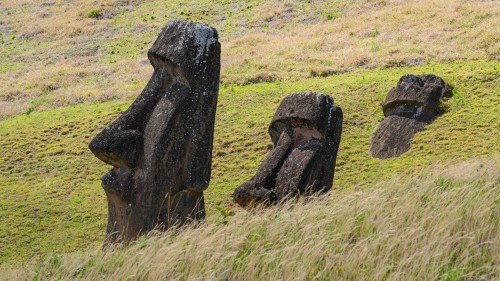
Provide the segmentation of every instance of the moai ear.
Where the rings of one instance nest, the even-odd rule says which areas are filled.
[[[343,112],[342,110],[339,106],[335,105],[333,107],[333,114],[331,114],[332,119],[330,120],[329,121],[329,135],[332,140],[333,140],[333,144],[334,146],[333,151],[338,151],[341,139],[342,128],[343,118]]]

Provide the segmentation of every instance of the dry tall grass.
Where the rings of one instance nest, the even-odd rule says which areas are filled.
[[[169,19],[180,18],[206,22],[220,30],[222,46],[222,79],[224,83],[248,84],[269,81],[285,81],[332,74],[356,69],[439,63],[457,60],[500,59],[500,31],[494,27],[500,25],[500,5],[495,1],[438,0],[428,1],[417,0],[309,1],[274,0],[270,1],[235,1],[230,5],[225,1],[174,1],[168,0],[142,1],[120,0],[40,1],[20,0],[0,2],[0,119],[25,112],[30,108],[31,101],[47,96],[46,107],[55,107],[70,104],[136,96],[152,70],[146,60],[145,52],[151,45],[160,29]],[[93,11],[99,11],[103,16],[98,19],[88,16]],[[195,16],[186,16],[186,12],[199,12]]]
[[[331,197],[290,202],[277,207],[250,211],[235,209],[236,215],[229,218],[229,224],[211,224],[141,239],[132,245],[107,251],[98,250],[61,256],[54,255],[18,270],[5,269],[2,278],[13,280],[41,280],[50,279],[77,280],[334,280],[494,280],[500,277],[500,238],[499,234],[500,194],[500,157],[490,160],[467,162],[448,167],[434,166],[405,184],[398,180],[383,183],[361,192],[347,195],[334,191]]]
[[[284,27],[278,32],[273,30],[248,34],[230,40],[223,46],[225,70],[222,74],[223,80],[239,83],[248,83],[303,78],[328,75],[360,68],[371,68],[418,65],[433,62],[445,62],[457,60],[480,59],[500,59],[500,31],[492,26],[500,26],[500,4],[490,1],[455,1],[443,0],[433,1],[411,0],[385,0],[381,1],[330,1],[330,5],[325,5],[326,1],[311,1],[317,8],[316,13],[336,18],[311,24],[297,24],[292,20],[305,14],[298,1],[283,1],[288,3],[288,8],[274,10],[275,16],[270,18],[266,16],[269,12],[260,11],[260,23],[266,25],[272,24]]]

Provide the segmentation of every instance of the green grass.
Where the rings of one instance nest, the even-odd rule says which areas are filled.
[[[235,213],[226,220],[143,237],[128,246],[104,250],[96,248],[70,254],[48,254],[24,266],[15,268],[7,266],[0,267],[3,273],[0,279],[13,280],[208,280],[216,279],[231,280],[497,280],[500,274],[498,267],[500,260],[498,253],[499,227],[499,157],[488,160],[478,160],[432,165],[410,180],[402,178],[381,182],[374,187],[347,194],[337,190],[325,197],[288,202],[276,207],[247,210],[236,208],[227,211]]]
[[[100,9],[94,9],[90,10],[90,11],[86,13],[86,17],[89,18],[98,18],[102,17],[103,11]]]
[[[212,180],[206,193],[207,207],[210,224],[218,219],[217,206],[227,206],[230,202],[230,195],[235,188],[253,175],[265,156],[273,148],[266,129],[282,98],[291,93],[303,91],[319,91],[333,96],[336,103],[342,107],[345,116],[334,189],[349,192],[364,188],[395,175],[412,176],[424,167],[451,159],[489,158],[499,154],[500,143],[494,132],[500,132],[497,111],[500,107],[499,86],[499,61],[466,61],[416,67],[363,70],[337,75],[286,83],[265,83],[243,86],[225,84],[221,86],[216,120]],[[87,148],[88,142],[105,126],[114,120],[132,101],[116,101],[77,105],[11,118],[0,122],[0,191],[3,195],[0,199],[0,262],[24,260],[47,251],[61,253],[99,246],[102,242],[106,223],[106,200],[99,179],[109,167],[95,158]],[[369,141],[377,124],[383,118],[380,105],[387,92],[404,73],[434,73],[441,76],[455,87],[454,96],[445,103],[448,111],[416,136],[411,150],[400,157],[383,161],[371,158],[368,152]]]
[[[44,1],[19,0],[0,2],[0,195],[0,263],[28,268],[20,276],[6,274],[8,279],[69,279],[76,278],[101,279],[123,269],[131,252],[138,254],[129,260],[135,262],[155,251],[162,252],[173,241],[196,245],[187,237],[198,229],[177,237],[168,235],[150,240],[143,238],[131,247],[115,252],[99,252],[107,221],[106,199],[99,179],[110,167],[96,159],[87,148],[88,142],[103,128],[119,116],[140,92],[153,72],[145,54],[168,19],[181,19],[206,22],[218,29],[222,48],[221,86],[216,118],[212,177],[206,196],[208,225],[200,230],[217,234],[202,241],[225,247],[221,266],[232,269],[228,276],[218,265],[183,259],[172,263],[175,268],[166,269],[172,276],[189,277],[204,273],[237,278],[243,276],[285,278],[299,269],[304,256],[313,256],[303,278],[324,277],[401,280],[417,276],[448,280],[490,275],[499,262],[487,246],[482,253],[481,240],[466,240],[467,234],[498,233],[498,179],[492,183],[476,171],[499,175],[498,165],[486,161],[474,170],[465,167],[454,175],[422,176],[422,170],[430,166],[440,171],[444,163],[498,158],[500,125],[498,111],[500,107],[500,33],[498,29],[500,6],[495,2],[450,0],[296,1],[159,0],[137,1],[108,0]],[[302,216],[275,208],[257,215],[238,209],[235,217],[227,218],[229,228],[234,223],[242,229],[224,231],[222,210],[232,206],[230,193],[253,175],[272,146],[266,129],[281,100],[288,94],[302,91],[317,91],[331,95],[344,112],[343,134],[338,157],[332,202],[322,201],[317,204],[330,204],[326,211]],[[406,73],[439,75],[454,86],[453,97],[442,104],[447,112],[415,136],[411,150],[400,157],[383,161],[371,158],[368,149],[371,136],[383,117],[380,105],[391,88]],[[327,252],[307,253],[301,250],[326,239],[321,235],[303,245],[296,243],[306,236],[298,230],[296,221],[309,219],[311,224],[328,224],[347,218],[345,231],[357,233],[355,241],[366,243],[385,236],[371,227],[379,221],[372,214],[388,216],[387,234],[401,230],[394,241],[387,237],[370,246],[353,248],[349,240],[327,240]],[[470,220],[456,225],[457,237],[446,232],[447,226],[428,228],[430,221],[422,220],[420,236],[410,237],[411,228],[391,228],[411,215],[396,206],[400,197],[410,204],[424,203],[436,208],[428,216],[444,219],[449,212],[458,220]],[[425,177],[428,181],[426,186],[399,184],[394,190],[387,181],[395,175],[408,181]],[[150,264],[161,271],[129,267],[140,276],[167,276],[160,261]],[[409,242],[425,240],[434,236],[443,248],[412,248]],[[379,246],[389,258],[380,263],[377,259],[363,261],[363,253],[376,253]],[[358,192],[375,200],[362,211],[364,200],[352,201]],[[262,223],[276,226],[277,236],[266,236]],[[491,211],[492,220],[467,214],[482,210]],[[234,244],[215,243],[222,237],[237,238]],[[331,252],[342,262],[336,266],[326,258]],[[356,263],[341,259],[351,254],[360,255]],[[404,270],[425,261],[422,271]],[[288,260],[278,254],[294,247]],[[464,213],[445,203],[451,198]],[[416,255],[417,260],[404,256],[405,250]],[[243,223],[253,219],[263,219],[254,224]],[[338,211],[331,221],[323,219]],[[136,250],[151,244],[144,253]],[[270,260],[261,260],[259,256],[270,255]],[[84,253],[65,256],[76,250]],[[498,242],[498,237],[494,235],[489,241]],[[313,205],[298,211],[307,212]],[[176,242],[172,247],[184,247]],[[456,179],[469,176],[467,181]],[[404,188],[412,190],[407,196]]]
[[[4,122],[0,127],[1,145],[0,152],[1,156],[0,189],[4,195],[0,201],[1,232],[0,239],[2,262],[18,257],[26,257],[51,249],[68,249],[75,250],[88,243],[94,243],[102,238],[102,232],[91,230],[105,227],[104,214],[105,199],[99,191],[99,176],[106,169],[88,154],[86,147],[87,143],[93,135],[105,125],[102,121],[116,116],[116,112],[108,106],[98,105],[77,106],[22,116]]]

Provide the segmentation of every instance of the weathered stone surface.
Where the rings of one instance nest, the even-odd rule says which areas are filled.
[[[154,73],[143,91],[130,107],[119,118],[100,133],[91,141],[89,148],[99,159],[113,166],[112,170],[102,177],[102,184],[108,198],[108,241],[114,241],[119,239],[130,240],[155,228],[165,229],[175,224],[201,220],[205,218],[203,191],[208,187],[211,171],[211,160],[213,133],[220,72],[220,46],[216,30],[205,24],[182,21],[171,21],[166,25],[148,53],[148,57],[154,68]]]
[[[277,110],[269,128],[269,133],[275,147],[267,156],[253,177],[235,190],[233,197],[236,202],[242,206],[262,202],[273,203],[289,197],[300,195],[306,195],[318,192],[325,192],[331,189],[333,181],[335,164],[341,135],[343,115],[341,109],[335,105],[332,98],[323,94],[307,92],[287,96],[282,102]]]
[[[398,156],[409,150],[414,136],[419,131],[424,129],[425,125],[431,122],[441,113],[439,107],[441,99],[451,96],[452,88],[439,77],[433,74],[418,76],[407,74],[402,77],[398,82],[396,87],[390,90],[382,106],[385,118],[381,123],[371,140],[370,153],[374,157],[383,159]]]
[[[412,119],[396,115],[392,115],[387,117],[380,123],[379,128],[375,133],[372,139],[371,152],[373,157],[384,159],[387,158],[400,155],[409,150],[411,146],[414,135],[419,131],[423,130],[426,123]]]

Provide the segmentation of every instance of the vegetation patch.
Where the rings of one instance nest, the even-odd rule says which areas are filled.
[[[236,208],[230,211],[221,211],[223,219],[221,224],[205,224],[142,237],[131,245],[104,250],[98,249],[81,253],[46,255],[22,268],[15,269],[4,267],[4,278],[23,279],[89,280],[102,279],[122,280],[129,278],[144,280],[179,279],[194,279],[307,280],[311,279],[328,280],[494,280],[499,276],[497,271],[500,258],[496,253],[499,221],[498,213],[499,175],[500,163],[498,157],[490,160],[469,161],[443,166],[435,165],[421,172],[411,181],[394,179],[364,190],[347,194],[335,189],[330,196],[288,202],[276,207],[247,210]],[[434,185],[442,177],[451,183],[447,187]],[[463,174],[469,175],[469,179],[463,178]]]
[[[500,13],[500,6],[490,1],[461,1],[457,0],[421,1],[417,0],[405,1],[278,1],[170,0],[132,1],[112,0],[100,1],[98,6],[92,0],[79,0],[77,4],[63,1],[42,3],[22,0],[0,3],[2,23],[0,30],[0,83],[5,86],[0,89],[0,119],[24,113],[33,99],[53,94],[57,96],[40,110],[84,102],[102,101],[111,98],[130,98],[138,93],[128,89],[137,81],[145,82],[151,72],[145,54],[167,21],[177,19],[205,22],[218,29],[222,48],[222,79],[223,83],[244,85],[266,82],[281,82],[296,81],[317,76],[325,76],[357,70],[445,63],[460,60],[498,60],[500,32],[490,26],[498,25],[496,14]],[[56,83],[59,87],[50,93],[44,92],[45,82]],[[89,83],[87,78],[104,75],[110,78]]]
[[[394,175],[412,177],[415,172],[434,163],[480,157],[494,157],[500,150],[500,142],[494,133],[500,130],[496,110],[500,104],[500,99],[493,93],[500,92],[498,80],[500,67],[497,61],[467,61],[439,65],[377,70],[366,70],[287,83],[278,82],[239,86],[225,83],[221,86],[216,118],[212,180],[205,194],[209,223],[219,220],[220,212],[215,207],[225,207],[231,202],[230,193],[254,174],[264,157],[273,147],[266,130],[272,117],[283,97],[294,92],[314,90],[331,95],[344,112],[343,132],[336,168],[334,190],[347,192],[362,189]],[[88,247],[97,247],[102,243],[106,222],[106,202],[99,178],[110,168],[93,156],[87,148],[88,142],[104,127],[118,117],[131,101],[117,101],[77,105],[11,118],[0,122],[0,192],[6,195],[0,198],[1,262],[25,260],[38,254],[53,251],[57,253],[74,251]],[[375,128],[383,117],[380,105],[389,89],[406,73],[422,74],[435,73],[454,86],[454,96],[446,102],[449,111],[416,135],[411,149],[400,157],[387,160],[373,159],[368,152],[369,143]],[[138,84],[137,91],[143,86]]]
[[[87,12],[85,15],[88,18],[93,18],[98,19],[102,17],[103,15],[103,10],[98,8],[97,9],[93,9]]]
[[[500,6],[495,1],[463,1],[457,0],[291,1],[161,0],[139,1],[108,0],[44,1],[19,0],[0,2],[0,203],[0,279],[77,279],[130,278],[141,279],[221,277],[232,279],[251,277],[269,279],[374,279],[389,280],[420,279],[466,280],[496,278],[499,261],[491,245],[498,244],[498,178],[486,174],[498,174],[500,86],[500,34],[497,27]],[[100,252],[107,221],[106,199],[99,178],[109,169],[87,150],[88,141],[123,112],[144,87],[153,70],[145,54],[162,28],[171,19],[202,21],[218,29],[222,48],[222,77],[216,120],[211,182],[206,194],[208,223],[198,228],[138,240],[133,246]],[[332,198],[287,205],[268,210],[246,211],[232,207],[230,193],[253,175],[272,146],[266,130],[277,107],[286,94],[311,90],[331,95],[345,113]],[[371,136],[382,117],[381,102],[403,74],[436,74],[454,87],[453,97],[441,104],[447,112],[415,136],[411,149],[400,157],[387,160],[374,159],[367,153]],[[464,163],[454,172],[434,164],[451,161]],[[420,171],[429,166],[442,174],[426,175]],[[414,183],[386,181],[396,175]]]

